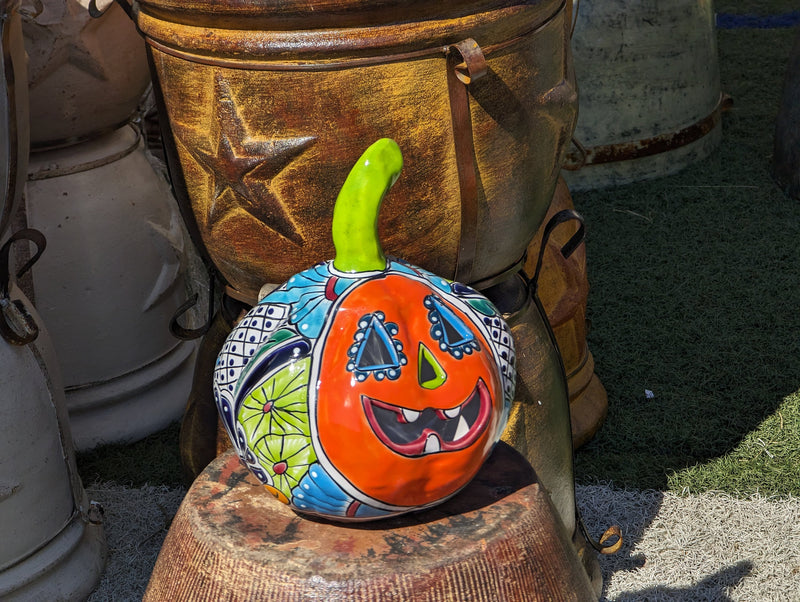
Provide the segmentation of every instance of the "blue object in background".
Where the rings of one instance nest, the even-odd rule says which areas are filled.
[[[775,15],[744,15],[725,13],[716,13],[716,27],[719,29],[733,29],[746,28],[761,29],[788,28],[796,26],[800,24],[800,11],[791,11],[791,12]]]

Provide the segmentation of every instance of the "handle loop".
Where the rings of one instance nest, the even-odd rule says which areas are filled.
[[[483,51],[474,39],[468,38],[447,48],[446,55],[448,90],[461,201],[461,222],[457,263],[453,279],[468,283],[473,280],[473,269],[476,253],[478,221],[479,186],[469,102],[469,93],[466,86],[487,74],[488,68]]]
[[[169,329],[173,336],[182,340],[192,340],[200,337],[206,334],[211,327],[214,317],[214,306],[215,278],[213,273],[209,272],[208,297],[208,309],[207,318],[204,324],[197,328],[187,328],[180,324],[179,320],[191,309],[197,305],[199,298],[199,294],[195,293],[177,309],[175,313],[170,320]]]
[[[572,209],[564,209],[555,214],[547,223],[544,229],[538,255],[535,271],[530,280],[530,286],[532,294],[536,295],[538,287],[538,280],[542,266],[544,254],[549,238],[553,231],[558,225],[574,220],[578,221],[580,225],[576,232],[561,248],[560,252],[564,258],[569,258],[583,242],[585,238],[585,226],[583,217],[576,211]]]
[[[10,270],[10,250],[14,243],[21,240],[33,242],[37,249],[35,253],[17,272],[13,277],[20,278],[37,262],[46,247],[46,239],[42,233],[33,229],[23,229],[13,234],[0,248],[0,336],[11,344],[23,346],[33,342],[38,336],[39,330],[38,326],[25,305],[20,299],[10,299],[10,287],[13,280]]]

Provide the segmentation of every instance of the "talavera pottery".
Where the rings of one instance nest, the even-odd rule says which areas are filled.
[[[241,459],[274,496],[298,511],[343,520],[368,520],[431,506],[452,496],[475,475],[504,430],[515,388],[514,348],[508,328],[491,302],[475,291],[397,259],[385,259],[377,235],[377,212],[383,197],[403,167],[400,151],[395,142],[383,138],[367,149],[349,175],[337,199],[332,226],[336,258],[303,271],[263,298],[233,329],[218,358],[214,379],[215,398],[226,429]]]

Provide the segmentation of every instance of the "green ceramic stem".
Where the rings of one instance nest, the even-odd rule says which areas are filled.
[[[386,269],[386,260],[378,236],[378,215],[384,196],[397,179],[403,166],[402,154],[397,143],[384,137],[372,144],[362,155],[351,170],[342,187],[335,203],[332,225],[332,235],[336,253],[333,265],[336,269],[345,272],[361,272]]]

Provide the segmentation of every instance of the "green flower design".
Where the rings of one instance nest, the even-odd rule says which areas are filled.
[[[296,486],[309,470],[309,466],[317,460],[310,438],[297,435],[287,435],[285,436],[267,436],[258,440],[253,448],[260,463],[272,478],[272,486],[291,500],[291,491]]]
[[[310,437],[307,390],[311,358],[306,358],[290,364],[274,374],[248,394],[244,400],[238,414],[238,420],[242,425],[250,442],[266,437],[297,435]]]

